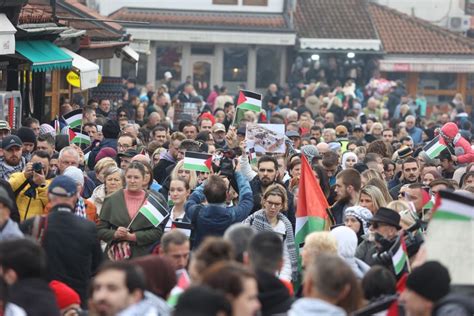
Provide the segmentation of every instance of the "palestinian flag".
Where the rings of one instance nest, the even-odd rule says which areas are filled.
[[[438,195],[434,207],[434,212],[432,218],[434,220],[439,220],[470,221],[474,221],[474,214],[473,201],[471,198],[450,192],[445,191],[441,191]]]
[[[69,142],[75,144],[80,145],[82,144],[86,145],[90,145],[91,143],[90,137],[89,136],[79,132],[76,132],[69,128],[68,130],[69,138]]]
[[[82,125],[83,115],[83,113],[81,109],[77,109],[77,110],[72,111],[64,115],[63,116],[64,121],[66,122],[69,127],[73,129]]]
[[[184,169],[187,170],[191,170],[203,172],[210,172],[210,171],[212,167],[212,155],[210,154],[205,153],[193,152],[186,151],[185,153],[184,162]]]
[[[177,229],[187,236],[189,239],[191,235],[192,224],[190,223],[175,221],[173,221],[171,227],[171,229]]]
[[[427,144],[423,147],[423,150],[427,155],[430,159],[433,159],[439,156],[439,155],[446,147],[447,146],[441,143],[440,142],[440,136],[437,136]]]
[[[167,301],[168,304],[172,307],[176,306],[177,303],[180,295],[189,287],[191,283],[190,280],[189,276],[185,269],[184,269],[177,271],[177,283],[175,287],[173,288]]]
[[[248,110],[256,112],[260,112],[262,107],[262,95],[250,91],[242,90],[239,93],[239,95],[237,103],[237,108]]]
[[[295,240],[298,247],[304,244],[305,237],[312,232],[321,231],[325,230],[329,219],[328,216],[327,209],[329,206],[325,196],[305,156],[301,156],[302,163],[296,214]]]
[[[138,213],[144,216],[153,226],[157,227],[170,215],[166,208],[162,206],[156,198],[149,194],[148,198],[139,210]]]
[[[408,257],[407,250],[404,238],[402,233],[399,238],[400,240],[398,249],[395,252],[392,257],[392,262],[395,273],[397,277],[403,272],[407,270],[408,268]]]

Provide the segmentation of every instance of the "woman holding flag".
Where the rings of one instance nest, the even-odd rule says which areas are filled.
[[[149,254],[152,245],[161,238],[162,230],[159,225],[167,215],[167,211],[160,208],[160,204],[143,190],[146,172],[142,163],[137,161],[132,161],[125,172],[126,188],[119,190],[106,198],[103,204],[100,216],[100,221],[97,226],[98,230],[98,237],[102,240],[107,243],[106,252],[111,260],[116,260],[125,259],[142,256]]]

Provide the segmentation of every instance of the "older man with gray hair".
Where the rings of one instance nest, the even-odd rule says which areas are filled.
[[[422,137],[423,132],[421,128],[415,126],[416,122],[416,118],[412,115],[408,115],[405,119],[406,127],[406,129],[409,135],[413,140],[415,146],[422,143],[423,142]]]

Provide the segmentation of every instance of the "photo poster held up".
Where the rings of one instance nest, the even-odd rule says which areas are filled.
[[[248,123],[246,131],[246,142],[247,146],[246,151],[249,152],[250,148],[253,148],[256,153],[285,153],[286,149],[285,142],[285,124],[264,124]]]

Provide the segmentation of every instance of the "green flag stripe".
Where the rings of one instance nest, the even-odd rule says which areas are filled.
[[[429,157],[432,158],[432,159],[437,157],[437,156],[447,147],[441,144],[436,144],[438,145],[434,145],[428,152],[426,152]]]
[[[397,275],[402,271],[406,263],[406,259],[407,259],[405,254],[403,252],[403,254],[400,259],[396,264],[394,268],[395,271]]]
[[[190,164],[185,162],[183,166],[184,169],[187,170],[193,170],[203,172],[210,172],[206,165]]]
[[[254,111],[255,112],[259,112],[261,111],[261,107],[258,106],[250,103],[243,103],[239,105],[238,108],[246,110]]]
[[[155,227],[159,225],[161,221],[160,220],[159,218],[155,217],[154,213],[153,213],[148,209],[146,207],[142,207],[140,210],[140,213],[144,215]]]
[[[454,213],[449,211],[437,210],[433,215],[433,219],[453,220],[464,221],[468,221],[473,220],[473,219],[467,216],[462,215]]]
[[[311,233],[314,232],[319,231],[323,231],[325,226],[325,221],[323,218],[313,217],[308,217],[306,223],[302,226],[300,230],[296,232],[295,241],[299,244],[303,243],[306,236]]]

